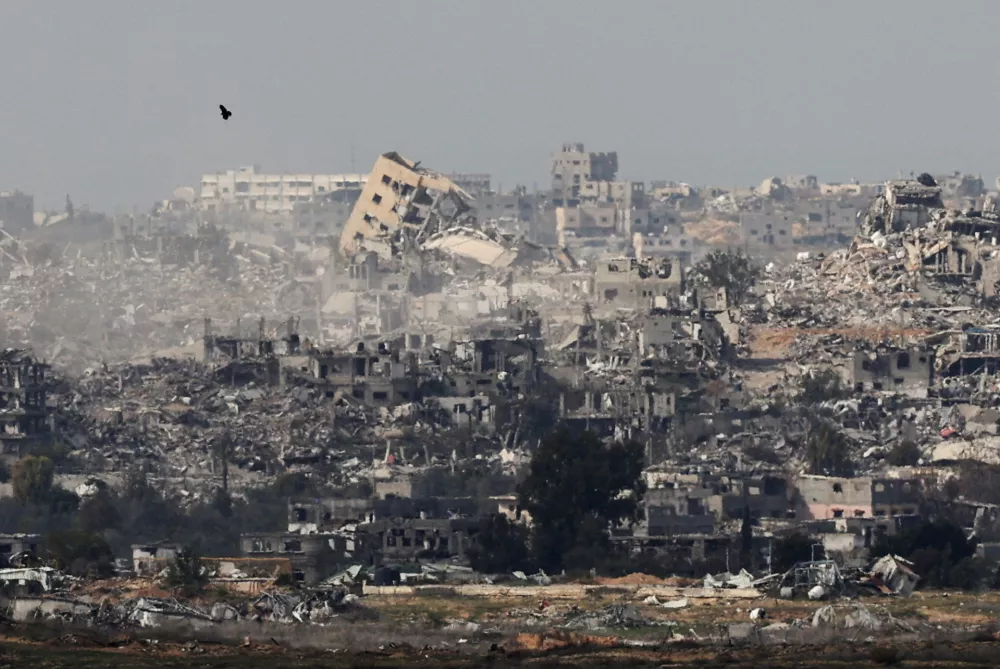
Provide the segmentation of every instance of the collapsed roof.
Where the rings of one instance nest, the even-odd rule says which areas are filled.
[[[507,267],[518,261],[553,256],[550,252],[519,237],[477,220],[475,199],[447,177],[427,169],[395,152],[388,152],[379,157],[347,222],[340,241],[341,254],[350,256],[362,251],[374,252],[384,259],[398,257],[410,248],[425,251],[434,250],[496,268]]]

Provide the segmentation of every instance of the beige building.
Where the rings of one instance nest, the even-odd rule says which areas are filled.
[[[555,206],[574,206],[582,199],[589,199],[595,201],[601,197],[610,202],[614,197],[616,186],[613,185],[618,169],[617,152],[585,152],[583,143],[567,143],[552,157],[552,201]],[[624,185],[617,188],[624,189]]]
[[[603,260],[595,266],[594,291],[600,301],[630,307],[645,307],[654,305],[657,297],[662,299],[679,295],[683,290],[683,269],[679,258],[662,258],[641,260],[634,258],[614,258]]]
[[[204,174],[201,180],[200,203],[203,209],[216,210],[229,208],[272,213],[292,212],[299,203],[309,202],[339,190],[359,189],[363,186],[367,177],[360,174],[263,174],[257,165],[211,174]]]
[[[393,234],[405,226],[414,231],[422,230],[435,220],[446,218],[453,219],[472,209],[473,198],[447,177],[426,169],[394,152],[380,155],[368,176],[361,194],[348,220],[340,241],[340,251],[347,256],[352,255],[359,250],[359,240],[365,240],[367,244],[382,242],[388,245]],[[426,230],[428,236],[437,230]],[[385,258],[392,253],[379,253]]]
[[[615,233],[617,226],[618,212],[616,206],[609,204],[591,204],[578,207],[556,207],[555,212],[557,233],[560,245],[566,245],[566,237],[573,236],[578,238],[599,236],[604,237]]]

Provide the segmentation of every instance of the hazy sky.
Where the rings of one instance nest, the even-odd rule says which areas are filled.
[[[38,206],[61,206],[66,192],[79,204],[106,210],[167,197],[176,185],[196,185],[201,174],[257,162],[266,171],[349,172],[353,144],[356,170],[366,172],[378,153],[394,149],[441,171],[489,171],[497,184],[547,183],[549,155],[564,141],[583,141],[591,150],[618,150],[623,178],[749,185],[768,176],[807,172],[828,180],[885,178],[900,171],[979,171],[991,184],[1000,170],[1000,139],[994,129],[1000,108],[1000,14],[996,1],[854,1],[486,0],[349,2],[338,0],[87,0],[83,1],[3,0],[1,13],[0,186],[34,192]],[[225,124],[218,115],[219,102],[235,113]]]

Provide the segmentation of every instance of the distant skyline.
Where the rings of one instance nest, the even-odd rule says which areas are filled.
[[[1000,95],[994,72],[1000,59],[1000,15],[996,2],[907,0],[810,2],[800,0],[720,1],[471,0],[365,3],[306,0],[173,0],[169,2],[5,0],[0,28],[0,55],[5,63],[0,100],[0,190],[19,188],[36,196],[36,208],[61,208],[68,192],[76,205],[105,211],[153,204],[179,186],[197,186],[201,174],[257,163],[266,172],[344,173],[352,170],[367,173],[378,154],[394,150],[442,172],[490,172],[495,184],[547,187],[550,155],[565,141],[583,141],[589,150],[618,151],[622,178],[749,186],[769,177],[807,172],[827,181],[886,179],[899,173],[964,171],[981,174],[990,187],[1000,172],[1000,139],[993,128]],[[219,117],[219,103],[234,112],[227,123]]]

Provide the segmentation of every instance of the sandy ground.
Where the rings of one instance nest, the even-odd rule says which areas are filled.
[[[690,599],[688,606],[676,610],[636,601],[626,593],[603,591],[574,602],[525,601],[524,597],[366,597],[364,605],[378,612],[381,629],[438,630],[472,622],[504,632],[494,638],[473,640],[467,645],[424,646],[422,641],[408,643],[379,638],[378,645],[364,652],[355,647],[294,649],[270,639],[263,631],[248,643],[219,644],[206,641],[172,641],[152,631],[107,630],[52,628],[39,625],[0,625],[0,667],[96,669],[100,667],[237,667],[291,669],[310,667],[528,667],[696,666],[815,667],[870,667],[897,664],[924,667],[995,667],[1000,648],[994,631],[1000,606],[1000,592],[982,594],[919,592],[909,599],[878,596],[829,602],[761,600]],[[749,623],[749,609],[762,606],[767,612],[767,624],[810,618],[818,608],[829,604],[845,611],[860,602],[871,610],[920,625],[923,630],[939,627],[941,634],[891,637],[877,634],[803,646],[795,644],[763,645],[727,642],[670,641],[665,627],[654,625],[632,629],[557,630],[568,615],[605,610],[609,605],[631,604],[647,622],[672,622],[679,631],[700,630],[708,634],[732,623]],[[652,585],[655,579],[632,577],[608,585]],[[374,625],[343,621],[334,627]],[[430,642],[431,633],[415,637]],[[303,630],[318,638],[320,630]]]

